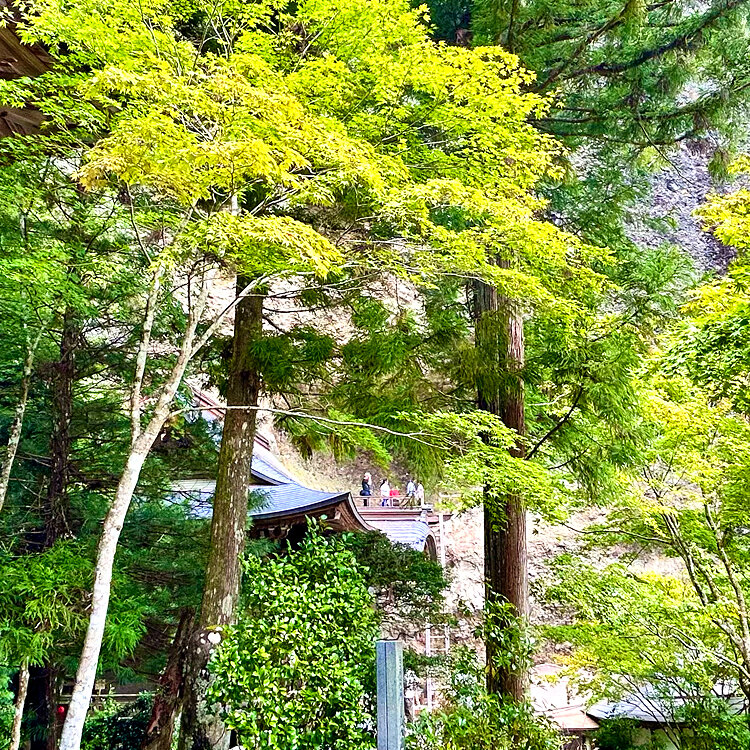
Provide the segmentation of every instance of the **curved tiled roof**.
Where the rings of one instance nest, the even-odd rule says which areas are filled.
[[[252,473],[255,478],[271,485],[276,485],[292,483],[302,487],[286,471],[281,463],[278,459],[260,440],[256,440],[254,444],[252,463]]]
[[[387,536],[391,542],[403,544],[415,550],[422,551],[425,547],[427,539],[431,532],[428,524],[420,520],[385,520],[368,518],[369,525],[379,530]]]
[[[346,502],[349,498],[349,492],[333,492],[309,489],[292,481],[284,484],[259,486],[253,489],[253,494],[259,501],[258,505],[253,504],[251,495],[251,506],[250,515],[257,520],[266,520],[277,517],[281,517],[291,513],[298,514],[319,509],[337,502]],[[366,521],[362,524],[366,529]]]
[[[361,517],[354,504],[348,491],[338,491],[316,490],[303,485],[289,475],[277,457],[260,441],[255,441],[252,462],[252,476],[259,483],[252,488],[249,515],[257,522],[270,521],[274,519],[311,514],[322,509],[342,503],[346,505],[350,516],[361,530],[373,530],[371,526]],[[192,511],[198,517],[211,518],[212,500],[215,489],[215,481],[194,479],[173,482],[174,494],[189,498]]]
[[[662,685],[658,688],[647,684],[629,693],[617,702],[602,700],[587,709],[586,713],[596,719],[626,718],[645,724],[660,724],[679,723],[678,710],[688,704],[691,698],[680,693],[672,685]],[[713,690],[714,696],[726,700],[731,713],[739,713],[743,710],[744,700],[736,686],[720,682]]]
[[[272,452],[267,442],[258,436],[255,440],[252,461],[252,475],[257,484],[253,489],[249,513],[256,524],[267,525],[274,521],[314,515],[327,509],[337,507],[345,510],[347,528],[357,528],[361,530],[377,530],[386,535],[391,542],[403,544],[418,551],[422,551],[429,546],[434,556],[434,542],[429,525],[420,519],[365,519],[358,510],[349,491],[333,490],[317,490],[305,486],[291,476],[280,461]],[[212,499],[215,489],[215,481],[194,479],[175,482],[173,488],[175,494],[189,498],[192,511],[197,517],[210,518],[212,511]]]

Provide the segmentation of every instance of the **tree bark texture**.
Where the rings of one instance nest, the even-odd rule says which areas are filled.
[[[155,696],[151,719],[146,730],[146,736],[141,746],[142,750],[170,750],[176,717],[180,710],[183,698],[185,664],[192,632],[195,612],[191,607],[182,610],[172,646],[166,666],[159,680],[159,684]]]
[[[26,703],[26,715],[34,729],[30,741],[28,750],[56,750],[59,736],[61,722],[56,710],[59,704],[60,668],[55,662],[48,661],[40,666],[30,666],[29,670],[30,674],[28,692]]]
[[[28,663],[24,662],[20,669],[18,679],[18,688],[16,698],[14,704],[14,711],[12,723],[9,750],[19,750],[20,746],[22,722],[29,682],[29,672]]]
[[[513,301],[499,296],[495,288],[478,281],[475,286],[475,344],[482,350],[480,359],[486,365],[478,375],[478,407],[501,418],[504,424],[517,432],[519,438],[510,452],[514,457],[524,458],[525,448],[522,439],[525,434],[523,367],[525,361],[523,318],[518,307]],[[526,512],[522,498],[514,495],[499,497],[488,486],[485,490],[484,514],[485,574],[486,598],[487,602],[510,603],[515,617],[525,619],[528,614],[528,584],[526,530]],[[493,642],[487,639],[487,687],[490,692],[521,701],[526,694],[527,678],[525,671],[512,669],[502,665]]]
[[[210,548],[198,631],[193,639],[189,659],[185,702],[182,715],[179,750],[220,750],[229,746],[229,735],[215,709],[205,697],[210,678],[206,668],[214,644],[222,626],[235,622],[240,590],[248,508],[248,497],[252,481],[252,458],[256,427],[257,410],[229,409],[225,414],[213,508]],[[252,296],[245,296],[235,309],[234,331],[227,397],[227,406],[257,406],[260,389],[260,377],[251,355],[252,344],[262,333],[263,296],[257,293]],[[238,295],[251,281],[240,276],[237,281]]]
[[[52,425],[49,446],[51,461],[47,487],[42,512],[44,526],[40,544],[42,549],[49,549],[68,532],[68,491],[72,446],[71,429],[74,401],[74,388],[77,376],[76,357],[81,339],[81,329],[72,310],[66,309],[63,316],[58,359],[50,364],[47,377],[51,403]],[[34,711],[36,725],[45,729],[44,736],[36,736],[31,742],[31,750],[56,750],[59,734],[58,718],[55,711],[58,701],[58,666],[49,661],[42,665],[31,669],[29,712]]]
[[[63,315],[58,358],[43,369],[50,394],[52,425],[49,442],[50,467],[45,495],[40,508],[43,524],[41,532],[29,536],[29,547],[31,551],[49,549],[67,530],[67,488],[70,470],[71,450],[71,424],[73,408],[73,391],[76,378],[76,354],[80,341],[81,332],[71,310],[67,309]],[[58,698],[58,668],[54,663],[48,662],[41,665],[30,667],[30,672],[26,712],[33,717],[34,732],[30,744],[30,750],[56,750],[59,731],[58,718],[55,712]],[[35,352],[44,330],[40,329],[29,348],[24,366],[24,382],[22,386],[22,402],[27,401],[30,376]],[[19,440],[21,435],[23,412],[16,414]]]
[[[63,320],[59,360],[54,364],[50,382],[53,422],[50,446],[51,467],[44,511],[45,524],[44,547],[50,547],[67,532],[67,494],[71,454],[71,424],[73,412],[73,392],[76,375],[76,352],[80,339],[80,328],[74,318],[72,311],[66,310]]]

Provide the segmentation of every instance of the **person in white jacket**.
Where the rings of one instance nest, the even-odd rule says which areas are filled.
[[[380,488],[381,502],[381,506],[388,506],[390,499],[390,493],[391,489],[387,478],[384,478],[381,483]]]
[[[415,496],[417,502],[420,506],[424,505],[425,501],[425,490],[424,485],[420,482],[418,482],[416,487]]]

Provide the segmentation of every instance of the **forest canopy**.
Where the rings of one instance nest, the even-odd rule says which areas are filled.
[[[640,689],[682,699],[663,732],[676,748],[721,735],[743,742],[750,691],[746,485],[750,461],[748,409],[747,173],[747,1],[575,2],[352,0],[178,0],[29,0],[4,9],[3,39],[17,46],[16,67],[0,73],[0,102],[14,125],[0,143],[0,446],[0,675],[9,687],[0,711],[10,750],[97,750],[102,746],[225,750],[231,742],[259,748],[375,746],[373,640],[394,633],[411,649],[407,656],[432,703],[434,680],[443,685],[433,713],[410,717],[407,734],[412,747],[557,747],[561,738],[528,699],[533,655],[557,653],[582,696],[614,700]],[[293,447],[284,459],[293,475],[332,455],[336,480],[315,478],[313,493],[340,487],[349,523],[366,530],[364,499],[382,501],[385,533],[338,534],[342,513],[313,520],[302,511],[268,529],[253,523],[267,504],[253,461],[260,435],[272,446]],[[439,562],[387,538],[396,517],[448,536],[445,515],[455,527],[475,517],[482,608],[469,612]],[[363,466],[427,485],[431,502],[415,510],[416,489],[400,500],[349,491]],[[678,158],[715,187],[677,202],[678,217],[658,215],[660,179],[691,181],[672,164]],[[556,558],[530,562],[527,535],[573,527],[577,539]],[[676,220],[721,241],[731,265],[706,268]],[[149,691],[130,706],[96,703],[100,683],[147,683]],[[424,629],[461,630],[464,644],[435,658]],[[175,488],[189,482],[212,486],[206,512]],[[719,685],[743,704],[739,714],[714,701]],[[620,730],[602,728],[601,747]]]

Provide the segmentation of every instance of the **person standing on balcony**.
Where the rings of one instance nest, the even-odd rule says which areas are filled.
[[[388,506],[389,502],[391,490],[390,485],[387,478],[384,478],[381,483],[380,488],[381,502],[381,506]]]
[[[371,476],[370,472],[366,472],[363,476],[362,483],[362,488],[360,494],[364,499],[363,503],[365,507],[369,506],[369,498],[372,494],[372,489]]]
[[[409,478],[406,487],[406,496],[408,505],[414,505],[416,498],[416,492],[417,488],[413,478]]]

